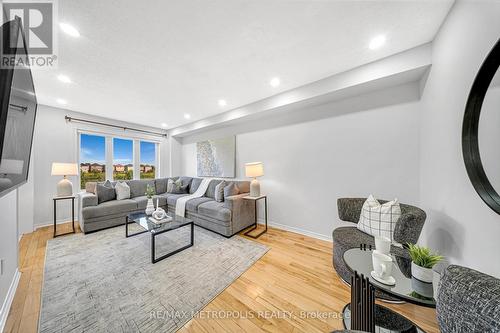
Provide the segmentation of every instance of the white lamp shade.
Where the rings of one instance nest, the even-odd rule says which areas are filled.
[[[22,174],[24,163],[24,161],[20,160],[2,159],[0,162],[0,174]]]
[[[259,177],[264,175],[263,164],[262,162],[254,162],[252,163],[246,163],[245,166],[245,171],[246,177],[253,177],[251,178]]]
[[[78,167],[76,163],[54,163],[53,162],[52,167],[51,175],[56,176],[73,176],[78,175]]]

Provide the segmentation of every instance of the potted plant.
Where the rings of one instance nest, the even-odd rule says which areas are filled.
[[[154,204],[152,199],[155,194],[155,190],[154,187],[149,184],[147,186],[145,195],[147,196],[148,200],[145,212],[147,215],[151,215],[155,210]]]
[[[432,283],[433,279],[433,273],[432,269],[434,265],[441,261],[443,257],[434,253],[432,253],[430,249],[426,247],[422,247],[414,244],[408,244],[409,249],[409,253],[412,260],[411,267],[412,276],[416,279],[423,282]]]

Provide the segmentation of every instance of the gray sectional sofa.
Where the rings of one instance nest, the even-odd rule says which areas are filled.
[[[167,211],[174,213],[177,199],[195,192],[201,183],[202,178],[180,177],[171,177],[175,180],[180,179],[184,185],[188,185],[187,189],[188,193],[182,194],[167,193],[168,178],[164,178],[152,180],[134,180],[126,181],[130,188],[131,199],[109,201],[98,204],[97,195],[88,191],[80,195],[80,214],[79,221],[81,229],[84,233],[92,232],[124,224],[128,213],[145,210],[147,204],[146,189],[148,184],[157,189],[153,200],[159,199],[159,205]],[[186,217],[192,219],[196,225],[218,233],[224,236],[229,237],[254,224],[255,220],[255,200],[244,200],[243,197],[249,195],[250,181],[240,181],[226,180],[226,182],[235,182],[241,192],[237,195],[226,197],[223,202],[215,202],[215,187],[222,181],[213,179],[210,183],[204,196],[189,200],[186,205]]]

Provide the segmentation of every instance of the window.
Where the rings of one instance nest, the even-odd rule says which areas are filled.
[[[80,185],[83,190],[86,183],[90,181],[92,182],[103,181],[106,179],[105,174],[105,137],[95,135],[81,134],[80,139]]]
[[[133,179],[133,141],[127,139],[113,138],[113,180],[129,180]]]
[[[80,183],[81,189],[85,189],[86,182],[103,182],[108,179],[113,180],[152,179],[160,176],[158,166],[160,158],[159,153],[159,142],[142,140],[142,138],[122,137],[116,137],[106,134],[101,134],[87,133],[83,131],[79,133],[79,145]]]
[[[154,179],[156,170],[156,144],[151,142],[140,141],[140,179]]]

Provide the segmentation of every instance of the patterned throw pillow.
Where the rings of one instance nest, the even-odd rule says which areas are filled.
[[[130,199],[130,189],[129,185],[125,182],[119,182],[121,181],[117,182],[115,186],[116,198],[118,200]]]
[[[238,195],[240,191],[238,187],[233,181],[226,186],[224,188],[224,199],[229,197],[231,196]]]
[[[183,194],[188,193],[188,188],[189,184],[184,185],[183,187],[182,182],[183,181],[179,180],[174,181],[170,179],[169,180],[167,187],[167,191],[168,193],[177,194]]]
[[[116,199],[116,193],[112,183],[108,180],[100,185],[99,182],[96,186],[96,193],[98,200],[98,204]]]
[[[396,224],[401,215],[401,209],[397,199],[383,204],[380,204],[371,194],[363,205],[359,220],[357,227],[359,230],[364,232],[373,236],[383,236],[389,238],[393,243],[398,244],[394,240],[394,232]]]
[[[224,189],[226,185],[226,183],[223,179],[215,188],[215,198],[214,196],[215,201],[219,202],[223,202],[224,200]]]

